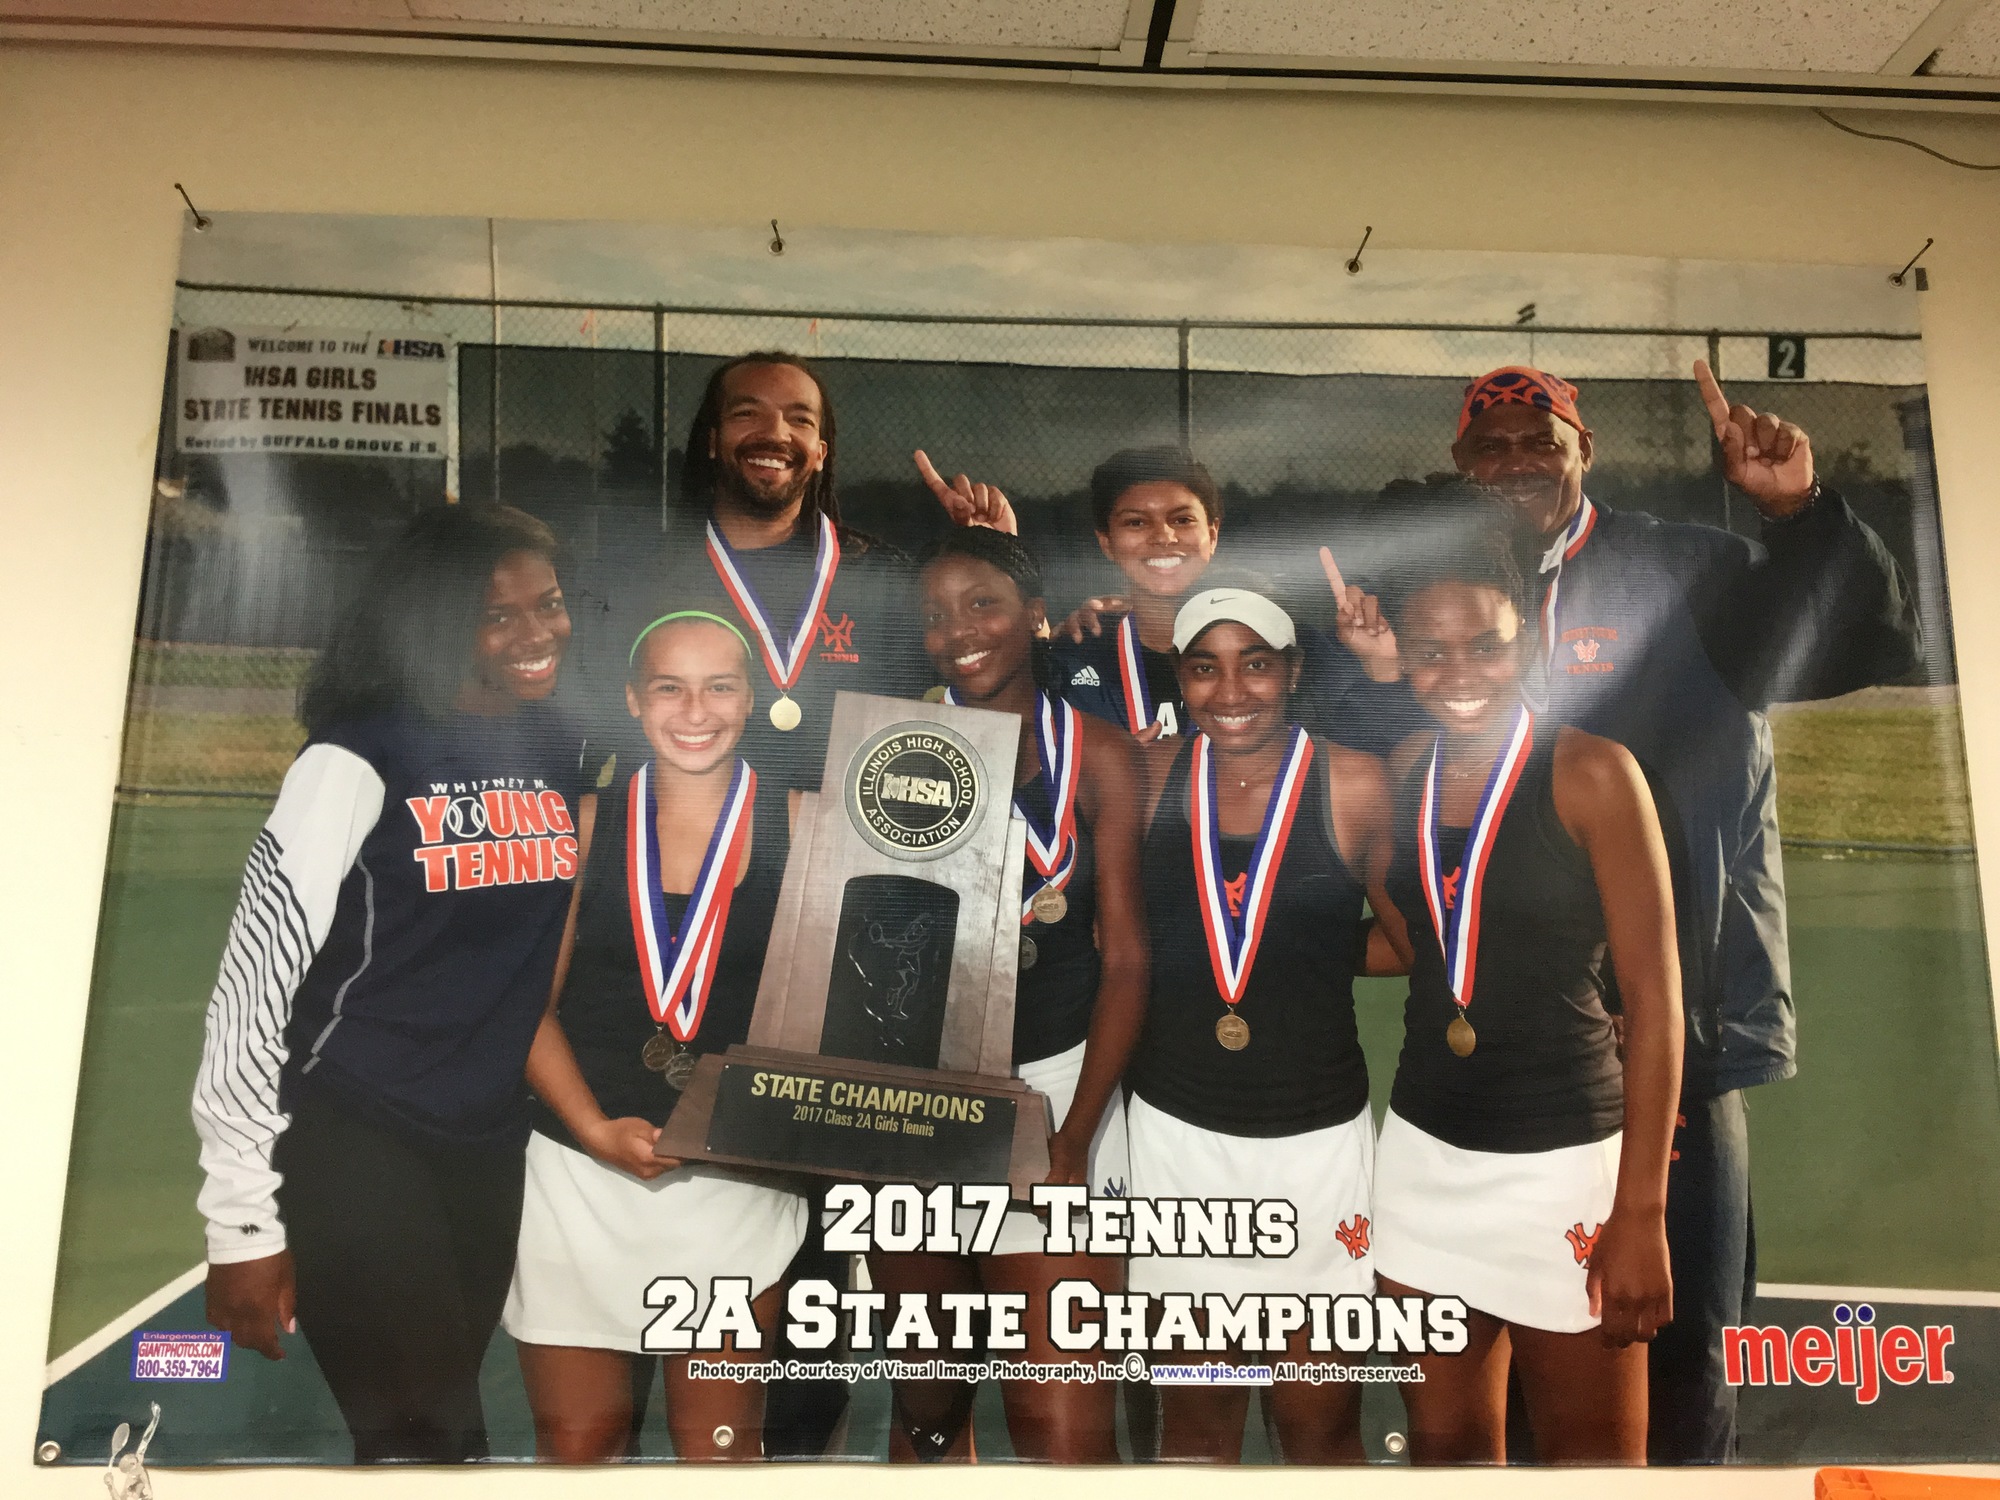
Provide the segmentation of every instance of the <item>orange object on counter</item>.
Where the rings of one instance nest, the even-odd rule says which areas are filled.
[[[1939,1475],[1844,1468],[1821,1469],[1815,1476],[1815,1500],[2000,1500],[2000,1479]]]

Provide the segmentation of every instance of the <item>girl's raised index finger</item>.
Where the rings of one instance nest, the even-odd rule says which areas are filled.
[[[1323,571],[1335,596],[1344,603],[1346,592],[1345,582],[1332,553],[1329,547],[1323,545],[1319,550],[1319,556]]]
[[[1697,359],[1693,367],[1695,376],[1704,404],[1719,435],[1730,422],[1730,406],[1719,384],[1705,360]]]

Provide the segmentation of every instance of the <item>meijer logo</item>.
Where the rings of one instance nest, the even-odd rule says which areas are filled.
[[[1928,1325],[1921,1331],[1903,1324],[1877,1330],[1873,1306],[1840,1304],[1833,1309],[1834,1329],[1804,1325],[1788,1335],[1781,1327],[1727,1326],[1723,1331],[1726,1379],[1730,1385],[1823,1385],[1833,1381],[1852,1389],[1857,1404],[1873,1404],[1880,1394],[1882,1380],[1901,1387],[1916,1383],[1951,1384],[1955,1376],[1946,1366],[1946,1352],[1954,1341],[1953,1325]]]

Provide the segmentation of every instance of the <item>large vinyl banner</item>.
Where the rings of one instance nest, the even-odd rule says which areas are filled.
[[[49,1346],[42,1461],[99,1464],[145,1434],[146,1465],[669,1461],[1764,1464],[2000,1460],[2000,1089],[1915,291],[1876,269],[1433,253],[1036,241],[428,220],[222,216],[184,248]]]

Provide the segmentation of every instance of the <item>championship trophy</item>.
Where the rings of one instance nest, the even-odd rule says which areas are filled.
[[[655,1148],[661,1157],[798,1171],[848,1180],[1008,1184],[1019,1201],[1048,1174],[1048,1100],[1011,1076],[1014,999],[1021,948],[1020,902],[1026,828],[1011,804],[1020,727],[1012,714],[842,692],[837,694],[821,791],[802,797],[747,1043],[701,1057]]]

